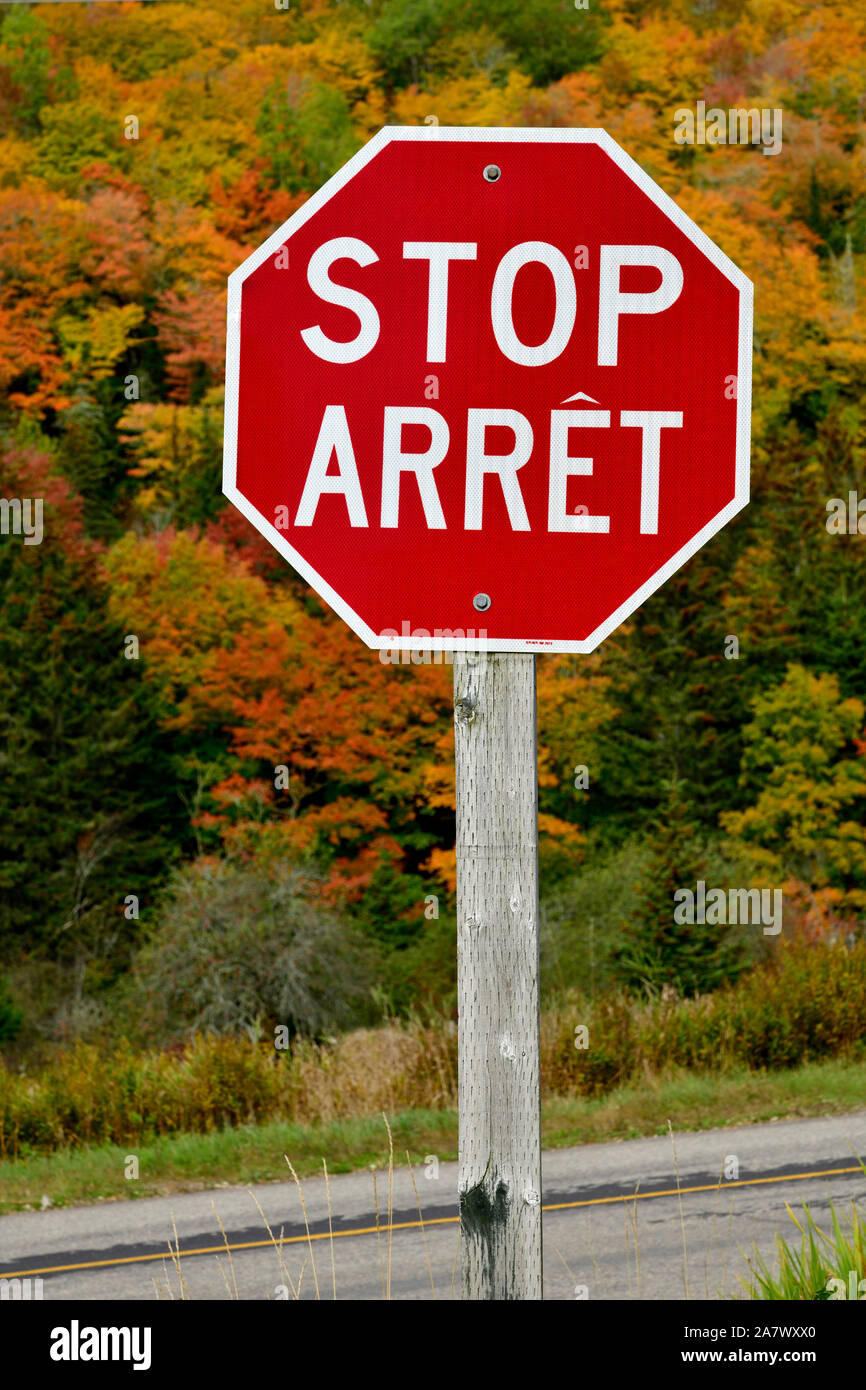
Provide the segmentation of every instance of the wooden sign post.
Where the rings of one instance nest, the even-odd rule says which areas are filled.
[[[542,1298],[541,1181],[536,708],[535,656],[518,654],[454,652],[457,843],[458,1030],[460,1174],[459,1180],[463,1298],[471,1300],[533,1300]]]

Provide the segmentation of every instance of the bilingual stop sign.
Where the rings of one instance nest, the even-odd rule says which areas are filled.
[[[748,502],[752,284],[603,129],[385,127],[229,277],[224,493],[369,646],[390,649],[590,652]]]

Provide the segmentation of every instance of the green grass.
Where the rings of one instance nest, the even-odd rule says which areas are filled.
[[[674,1071],[663,1074],[648,1073],[639,1083],[631,1083],[596,1099],[548,1097],[543,1107],[544,1146],[555,1147],[668,1133],[668,1119],[675,1131],[692,1131],[764,1122],[776,1119],[841,1114],[866,1108],[866,1063],[835,1059],[782,1071],[758,1071],[735,1069],[721,1073]]]
[[[796,1216],[790,1205],[786,1204],[789,1216],[801,1234],[800,1248],[776,1234],[778,1261],[774,1268],[753,1245],[753,1255],[747,1258],[752,1274],[751,1282],[740,1280],[748,1296],[754,1299],[776,1301],[859,1300],[866,1295],[860,1293],[860,1281],[866,1282],[866,1223],[854,1203],[850,1218],[840,1219],[831,1201],[832,1232],[827,1232],[818,1227],[808,1207],[804,1206],[802,1223]],[[861,1165],[866,1175],[866,1163]]]
[[[43,1194],[59,1205],[142,1197],[225,1186],[292,1180],[284,1156],[288,1154],[299,1177],[322,1175],[322,1157],[326,1157],[329,1174],[357,1171],[373,1165],[388,1169],[388,1142],[381,1115],[314,1125],[274,1121],[207,1133],[164,1137],[134,1149],[111,1144],[35,1155],[20,1160],[0,1162],[0,1213],[40,1207]],[[441,1160],[457,1157],[457,1112],[413,1110],[389,1116],[398,1159],[408,1148],[414,1161],[433,1151]],[[126,1180],[123,1169],[130,1153],[138,1157],[140,1178]]]
[[[136,1148],[104,1145],[0,1161],[0,1212],[39,1208],[44,1195],[59,1206],[288,1179],[287,1153],[300,1177],[321,1174],[324,1155],[330,1174],[388,1165],[387,1135],[380,1115],[313,1125],[277,1122],[162,1138]],[[644,1079],[595,1099],[548,1097],[542,1107],[543,1143],[550,1148],[667,1133],[668,1119],[676,1132],[767,1121],[777,1118],[843,1113],[863,1108],[866,1095],[866,1063],[847,1063],[835,1060],[782,1072],[731,1071],[715,1074],[647,1074]],[[398,1160],[408,1148],[414,1164],[433,1152],[441,1162],[457,1158],[457,1115],[453,1108],[439,1111],[416,1109],[389,1114]],[[124,1178],[125,1159],[133,1152],[138,1157],[140,1177],[135,1181]]]

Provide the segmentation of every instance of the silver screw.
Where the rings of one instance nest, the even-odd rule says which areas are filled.
[[[489,182],[495,182],[501,177],[501,171],[499,167],[495,165],[489,165],[484,168],[483,175],[484,179]]]
[[[488,610],[491,606],[492,601],[489,595],[482,593],[474,595],[473,602],[475,609],[482,612]]]
[[[539,1193],[533,1189],[529,1189],[524,1194],[524,1202],[529,1206],[535,1206],[539,1204],[540,1200]]]

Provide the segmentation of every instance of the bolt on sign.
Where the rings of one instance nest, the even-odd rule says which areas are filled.
[[[483,625],[491,651],[591,651],[748,501],[752,283],[605,132],[600,130],[385,127],[231,275],[229,282],[224,487],[225,493],[369,646],[471,650],[476,639],[458,635]]]
[[[538,994],[537,786],[535,652],[590,652],[748,502],[752,283],[603,130],[385,127],[229,277],[223,491],[370,648],[454,652],[462,1294],[469,1299],[534,1299],[542,1297]]]

